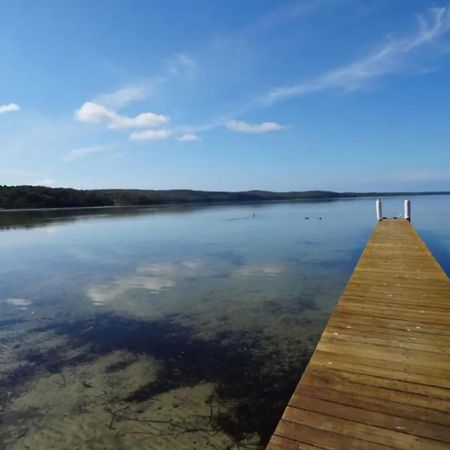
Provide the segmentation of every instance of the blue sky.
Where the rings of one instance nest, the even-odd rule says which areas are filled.
[[[40,184],[86,188],[128,188],[237,190],[258,189],[281,190],[329,189],[341,191],[450,189],[450,3],[446,1],[391,0],[213,1],[208,0],[172,1],[28,1],[3,1],[0,10],[0,184]]]

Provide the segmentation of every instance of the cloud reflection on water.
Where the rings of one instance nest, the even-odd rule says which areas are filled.
[[[238,268],[235,272],[235,276],[241,277],[245,277],[260,276],[277,277],[283,270],[282,266],[272,265],[262,265],[250,264]]]
[[[19,306],[24,307],[31,305],[32,302],[29,300],[21,298],[6,298],[8,299],[4,299],[4,302],[11,305],[15,306]]]
[[[157,294],[161,292],[175,287],[178,279],[188,276],[196,275],[197,271],[204,265],[200,260],[185,260],[177,262],[163,262],[143,264],[137,267],[135,272],[124,276],[117,277],[111,282],[88,287],[87,295],[95,305],[100,306],[104,305],[126,294],[128,291],[136,289],[145,290],[153,294]]]

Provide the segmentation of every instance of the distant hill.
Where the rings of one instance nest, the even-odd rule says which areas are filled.
[[[374,192],[362,193],[322,191],[274,192],[257,190],[237,192],[185,190],[154,190],[120,189],[80,190],[68,188],[53,188],[42,186],[0,186],[0,208],[7,209],[88,207],[103,206],[134,206],[172,204],[205,203],[274,201],[293,200],[312,200],[363,197],[389,196],[436,195],[450,194],[450,191],[442,192],[394,192],[386,193]]]

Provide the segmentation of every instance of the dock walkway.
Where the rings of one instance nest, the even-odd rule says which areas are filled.
[[[396,449],[415,450],[450,450],[450,281],[410,223],[405,220],[382,220],[376,227],[322,335],[319,343],[268,445],[268,450],[311,450],[328,449],[351,450],[355,449],[374,450]]]

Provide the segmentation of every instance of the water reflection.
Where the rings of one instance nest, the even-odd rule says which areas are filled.
[[[29,306],[32,302],[29,300],[28,300],[21,298],[6,298],[8,299],[4,299],[4,302],[9,304],[11,305],[23,307]]]
[[[249,265],[238,268],[235,273],[236,276],[246,277],[251,276],[263,276],[276,277],[282,272],[283,268],[279,266],[269,265]]]
[[[202,268],[202,262],[197,260],[186,260],[175,263],[149,263],[137,267],[135,273],[117,278],[107,284],[92,286],[88,288],[87,295],[95,305],[103,305],[114,300],[121,296],[125,295],[128,291],[138,289],[146,291],[153,294],[175,287],[179,278],[195,276],[198,271]]]

